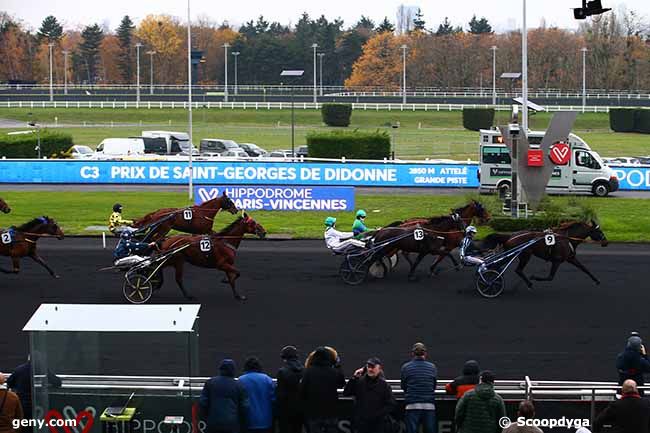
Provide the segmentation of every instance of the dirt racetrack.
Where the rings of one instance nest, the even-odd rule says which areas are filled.
[[[599,287],[569,264],[562,265],[554,283],[537,282],[534,291],[528,291],[512,272],[506,276],[506,293],[496,300],[481,299],[473,289],[473,270],[451,271],[429,279],[425,271],[431,260],[426,260],[418,282],[408,283],[404,261],[387,279],[369,281],[358,287],[344,285],[337,274],[341,258],[332,256],[321,241],[244,241],[238,254],[237,264],[242,273],[238,286],[250,299],[243,304],[234,300],[227,285],[221,283],[222,273],[187,266],[186,286],[202,305],[200,323],[200,374],[213,375],[216,361],[228,355],[241,365],[246,355],[257,355],[272,374],[280,364],[278,353],[285,344],[296,344],[303,354],[319,345],[330,344],[340,351],[345,370],[349,374],[373,354],[384,360],[387,377],[398,378],[400,364],[408,359],[410,346],[417,340],[428,344],[430,357],[438,366],[442,378],[456,377],[465,359],[477,359],[483,368],[493,369],[500,379],[521,379],[526,374],[535,379],[594,380],[616,380],[615,359],[631,329],[650,339],[648,273],[650,246],[641,245],[580,246],[579,257],[603,282]],[[111,263],[111,248],[102,251],[99,239],[39,240],[40,253],[63,278],[54,281],[41,267],[26,259],[20,275],[0,275],[1,305],[0,370],[9,371],[23,360],[28,350],[28,336],[20,330],[40,303],[125,303],[121,291],[121,274],[99,273],[95,270]],[[155,336],[124,339],[120,345],[108,344],[102,354],[101,372],[118,374],[183,374],[175,370],[177,353],[162,350]],[[166,270],[163,290],[154,293],[153,303],[185,303],[174,283],[172,270]],[[529,267],[529,273],[547,272],[548,265],[534,258]],[[8,258],[0,258],[0,267],[9,268]]]

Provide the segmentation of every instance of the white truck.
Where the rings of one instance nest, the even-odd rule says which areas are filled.
[[[619,183],[614,171],[605,164],[597,152],[593,151],[586,142],[575,134],[570,134],[567,141],[571,151],[571,157],[567,165],[556,165],[553,171],[547,187],[547,192],[556,193],[562,192],[571,193],[591,193],[600,197],[605,197],[611,192],[618,191]],[[492,129],[488,130],[480,130],[480,162],[479,175],[480,191],[485,192],[497,191],[503,194],[511,189],[511,160],[510,155],[499,130]],[[538,148],[546,132],[540,131],[529,131],[528,138],[531,148]],[[545,163],[552,163],[547,157]]]
[[[165,131],[142,131],[142,137],[149,138],[161,138],[165,139],[167,146],[166,155],[176,155],[184,152],[188,153],[190,148],[189,135],[183,132]]]
[[[93,157],[95,159],[108,159],[128,157],[142,155],[145,153],[144,143],[142,139],[134,138],[108,138],[103,140],[97,147]]]

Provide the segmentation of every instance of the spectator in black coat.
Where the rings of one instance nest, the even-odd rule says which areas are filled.
[[[355,397],[354,425],[358,433],[386,433],[387,418],[394,409],[396,404],[391,388],[384,378],[381,362],[377,357],[369,358],[365,367],[358,369],[346,385],[343,395]]]
[[[298,352],[295,346],[285,346],[281,352],[281,358],[285,365],[279,369],[277,376],[276,398],[278,411],[278,420],[280,429],[280,433],[301,433],[303,425],[303,417],[300,396],[300,382],[303,372],[303,367],[298,358]]]
[[[617,356],[616,365],[619,376],[619,385],[621,385],[628,379],[634,380],[638,386],[644,386],[644,373],[650,373],[650,362],[647,356],[646,351],[641,338],[635,333],[628,338],[625,350]]]
[[[602,429],[606,425],[610,425],[613,427],[612,431],[619,433],[649,433],[650,419],[650,401],[641,397],[638,392],[636,383],[633,379],[628,379],[623,383],[622,390],[622,398],[609,404],[607,408],[599,415],[594,423],[594,431],[597,433],[601,431],[611,431]]]
[[[22,406],[25,419],[33,418],[32,415],[32,366],[31,357],[28,357],[27,362],[18,366],[9,377],[6,382],[8,388],[12,389],[18,396]],[[56,388],[61,387],[62,382],[60,378],[48,370],[47,375],[49,386]]]
[[[468,391],[474,389],[479,382],[479,378],[480,368],[478,362],[474,360],[465,361],[461,376],[457,377],[451,382],[445,385],[445,390],[447,394],[455,395],[458,400]]]
[[[249,402],[244,386],[235,379],[236,366],[232,359],[224,359],[219,366],[219,375],[211,378],[206,382],[202,391],[199,402],[203,417],[206,419],[207,433],[238,433],[246,430],[248,418]]]
[[[345,379],[339,364],[336,360],[337,356],[325,347],[318,347],[310,359],[310,366],[305,369],[300,386],[300,396],[302,401],[306,424],[310,433],[338,433],[338,388],[345,387]]]

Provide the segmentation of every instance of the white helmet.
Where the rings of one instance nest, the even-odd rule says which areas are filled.
[[[468,234],[476,234],[477,232],[477,230],[475,226],[470,225],[465,229],[465,233]]]

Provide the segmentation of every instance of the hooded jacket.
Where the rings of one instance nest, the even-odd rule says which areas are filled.
[[[634,380],[638,386],[643,386],[644,382],[644,373],[650,373],[650,362],[646,356],[641,354],[640,349],[629,345],[626,349],[617,356],[616,366],[619,374],[619,385],[621,385],[625,380],[630,379]]]
[[[372,378],[366,374],[360,377],[354,377],[349,380],[345,387],[343,394],[345,396],[353,396],[355,399],[355,405],[354,418],[357,425],[375,423],[382,420],[392,412],[396,404],[391,388],[382,375]]]
[[[300,383],[303,373],[303,367],[297,358],[286,360],[285,366],[279,369],[277,376],[277,387],[276,392],[279,416],[296,416],[302,413],[300,394]]]
[[[312,358],[310,367],[305,369],[300,386],[300,396],[303,403],[303,408],[305,416],[312,419],[323,418],[337,418],[338,414],[337,408],[338,402],[338,394],[337,389],[345,387],[345,379],[340,367],[334,367],[334,360],[330,352],[325,347],[320,347],[315,352]]]
[[[446,384],[445,389],[447,394],[455,395],[458,400],[468,391],[474,389],[479,382],[479,373],[480,371],[478,362],[471,360],[465,363],[462,371],[462,375],[457,377],[450,383]]]
[[[219,371],[220,375],[210,378],[205,384],[201,394],[199,403],[205,415],[207,425],[209,430],[224,430],[234,433],[238,433],[243,430],[245,431],[248,419],[249,407],[249,403],[247,394],[243,385],[235,380],[235,362],[229,359],[224,359],[219,366]]]
[[[506,416],[504,401],[494,390],[493,385],[488,383],[480,383],[473,390],[466,392],[462,398],[458,401],[455,414],[455,424],[458,433],[499,433],[503,430],[499,425],[499,419]]]

